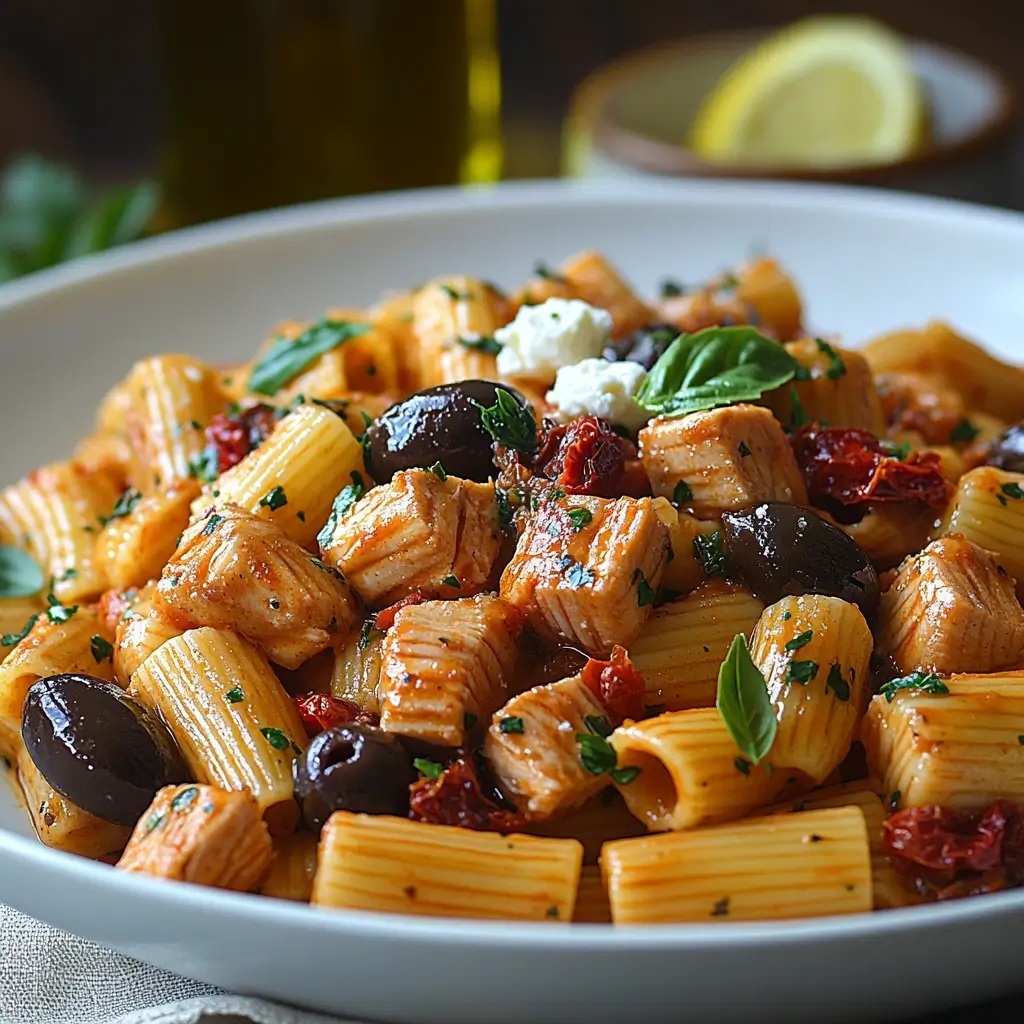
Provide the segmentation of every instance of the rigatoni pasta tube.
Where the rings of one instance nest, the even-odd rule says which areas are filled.
[[[45,575],[53,580],[53,592],[60,601],[69,603],[99,594],[108,586],[102,565],[95,557],[95,544],[101,516],[109,515],[118,497],[106,478],[88,475],[84,468],[71,461],[44,466],[17,483],[0,491],[0,527],[17,546],[25,547],[43,569]]]
[[[744,758],[715,708],[669,712],[650,719],[623,725],[612,733],[610,741],[616,752],[618,769],[639,768],[641,772],[626,784],[618,787],[630,811],[653,831],[688,829],[704,823],[732,820],[770,802],[786,782],[782,774],[767,770],[764,763],[754,767]]]
[[[100,819],[79,807],[55,791],[43,777],[23,746],[17,758],[17,774],[30,818],[40,841],[51,848],[93,859],[117,857],[125,847],[131,834],[131,827],[117,825]]]
[[[295,706],[262,654],[239,635],[203,627],[166,641],[132,676],[132,692],[144,703],[156,709],[176,737],[187,765],[198,781],[212,783],[227,790],[249,790],[274,834],[292,831],[300,816],[293,796],[292,762],[306,735]]]
[[[545,839],[515,834],[506,835],[424,823],[383,815],[370,816],[341,811],[332,815],[322,831],[312,903],[325,906],[444,917],[571,922],[578,889],[583,847],[573,839]]]
[[[317,839],[311,832],[301,831],[290,835],[278,837],[273,844],[275,857],[260,890],[262,895],[299,902],[308,903],[311,897],[317,862]]]
[[[334,498],[363,468],[362,448],[340,416],[321,406],[306,403],[284,418],[264,443],[219,477],[216,483],[219,501],[237,504],[256,515],[270,519],[286,534],[303,546],[310,546],[330,514]],[[204,496],[192,509],[201,515],[199,504],[213,504]]]
[[[105,625],[93,609],[83,607],[73,610],[64,606],[53,606],[47,612],[41,613],[24,639],[19,642],[0,666],[0,754],[15,761],[21,749],[21,723],[24,701],[30,687],[41,678],[57,674],[80,672],[108,681],[113,678],[113,668],[109,654],[111,637]]]
[[[750,643],[751,658],[767,681],[769,697],[776,706],[777,733],[769,755],[772,763],[777,767],[799,771],[814,783],[821,783],[845,757],[855,737],[873,645],[871,631],[857,606],[825,594],[784,598],[764,610]]]
[[[1006,673],[992,677],[978,676],[955,677],[946,681],[949,695],[933,695],[917,690],[898,691],[890,702],[883,694],[873,698],[862,726],[870,774],[893,810],[907,806],[938,804],[951,809],[981,809],[1001,798],[1024,804],[1024,747],[1019,740],[1024,733],[1024,679]]]
[[[646,681],[646,703],[674,710],[715,706],[718,670],[738,632],[749,636],[765,606],[743,586],[713,579],[704,583],[687,597],[665,603],[654,610],[629,650],[633,665]]]
[[[614,924],[771,920],[863,912],[872,909],[871,858],[864,815],[858,806],[790,814],[774,815],[667,835],[622,840],[608,844],[602,852],[602,870],[606,881]]]

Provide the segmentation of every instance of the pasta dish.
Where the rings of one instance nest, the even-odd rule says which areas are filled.
[[[0,747],[42,843],[131,872],[337,908],[439,916],[626,924],[780,919],[864,912],[996,891],[1024,883],[1024,375],[941,322],[893,332],[855,350],[807,328],[797,287],[776,260],[762,256],[695,287],[665,279],[656,297],[641,298],[603,255],[586,251],[554,269],[541,263],[514,294],[469,276],[443,276],[360,309],[329,309],[318,322],[280,322],[249,363],[220,367],[180,353],[141,359],[103,399],[94,429],[67,460],[42,467],[0,493]]]

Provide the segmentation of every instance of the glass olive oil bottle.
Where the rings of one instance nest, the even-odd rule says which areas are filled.
[[[160,171],[164,200],[160,227],[169,228],[275,206],[363,192],[496,179],[501,172],[500,75],[495,35],[495,0],[161,0],[159,21],[166,99],[165,142]]]

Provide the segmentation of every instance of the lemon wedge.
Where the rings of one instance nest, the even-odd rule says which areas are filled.
[[[699,110],[690,132],[689,146],[698,156],[712,162],[781,167],[831,168],[890,162],[903,159],[920,145],[925,135],[925,108],[921,87],[901,38],[885,26],[866,18],[837,16],[806,18],[771,36],[741,58],[727,72]]]

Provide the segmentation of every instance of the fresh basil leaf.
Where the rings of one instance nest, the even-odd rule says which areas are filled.
[[[43,571],[30,555],[18,548],[7,546],[0,546],[0,598],[28,597],[40,593],[43,589],[46,581]]]
[[[737,634],[719,670],[716,706],[727,729],[739,748],[752,764],[757,765],[771,749],[777,730],[777,723],[774,706],[769,696],[766,681],[752,660],[743,634]]]
[[[506,388],[497,388],[495,392],[496,404],[486,407],[470,398],[470,402],[479,410],[481,422],[494,441],[508,448],[527,454],[532,454],[537,446],[537,429],[535,416],[531,406],[522,404]]]
[[[277,338],[269,350],[254,368],[249,379],[249,391],[272,397],[291,380],[306,369],[319,357],[347,341],[369,332],[372,325],[365,323],[324,319],[308,328],[294,339]]]
[[[751,326],[711,327],[694,334],[680,334],[655,363],[636,396],[638,403],[649,411],[661,416],[676,416],[760,398],[765,392],[781,386],[793,378],[798,364],[782,345],[766,337]]]

